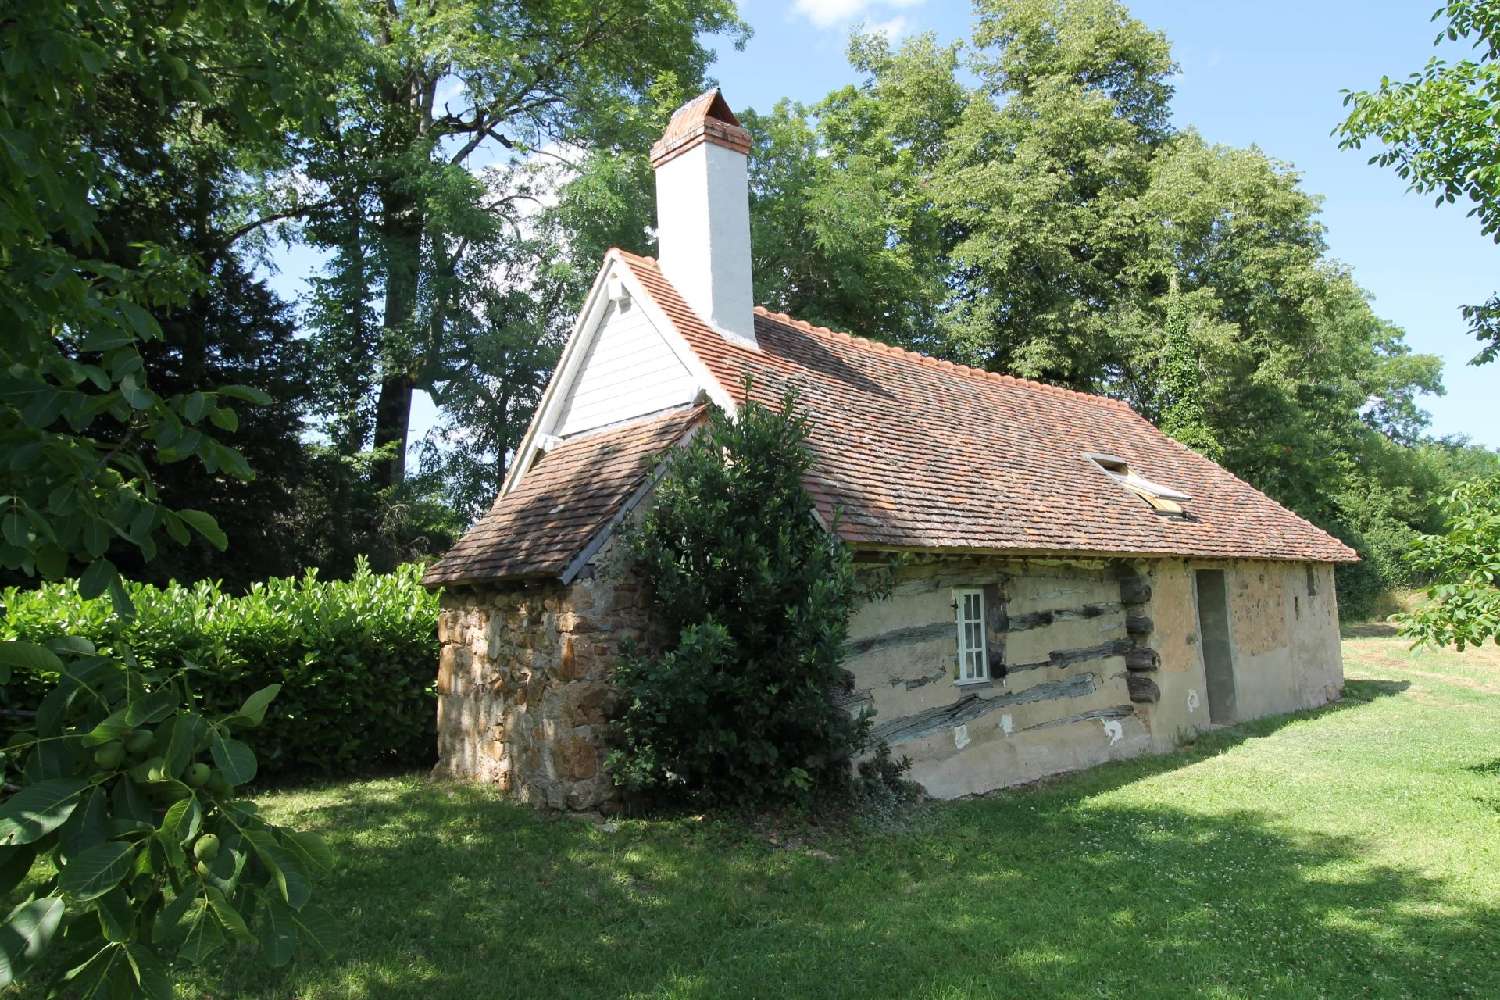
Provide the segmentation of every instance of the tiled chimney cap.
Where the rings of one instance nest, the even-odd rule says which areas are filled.
[[[716,86],[686,103],[674,113],[662,138],[655,143],[651,150],[651,162],[654,169],[705,141],[748,155],[751,143],[748,131],[742,127]]]

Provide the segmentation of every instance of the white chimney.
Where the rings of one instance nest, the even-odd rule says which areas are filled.
[[[651,160],[655,173],[658,212],[659,261],[662,272],[699,316],[730,341],[755,349],[747,168],[750,137],[715,87],[676,110],[662,138],[651,148]]]

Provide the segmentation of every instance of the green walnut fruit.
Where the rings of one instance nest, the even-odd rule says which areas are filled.
[[[221,772],[213,769],[206,783],[207,789],[212,793],[219,795],[227,794],[231,790],[231,786]]]
[[[185,780],[190,786],[201,787],[208,782],[211,774],[211,768],[206,764],[199,762],[191,765],[185,774]]]
[[[220,846],[219,838],[213,834],[205,834],[196,841],[194,847],[194,855],[201,862],[210,862],[217,857]]]
[[[133,733],[126,737],[124,745],[127,752],[133,755],[139,755],[147,753],[153,746],[155,741],[155,734],[148,730],[141,730]]]
[[[94,760],[97,766],[103,769],[110,770],[117,768],[123,763],[125,756],[125,747],[120,741],[112,741],[99,746],[94,755]]]
[[[195,869],[200,876],[207,877],[210,873],[211,870],[208,864],[202,861],[196,863]]]

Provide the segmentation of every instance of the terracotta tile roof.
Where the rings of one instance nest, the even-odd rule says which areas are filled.
[[[675,443],[705,414],[702,406],[667,411],[609,429],[570,438],[545,453],[511,492],[497,499],[493,507],[444,557],[427,569],[422,581],[429,587],[507,578],[556,577],[617,512],[650,472],[653,458]]]
[[[703,324],[650,259],[616,251],[728,394],[743,401],[745,377],[752,377],[754,398],[775,404],[789,388],[797,392],[812,419],[813,475],[808,485],[826,516],[838,509],[840,535],[856,546],[1056,553],[1220,557],[1330,562],[1355,561],[1354,551],[1204,457],[1168,438],[1122,402],[945,362],[759,309],[755,321],[759,352],[730,343]],[[1186,518],[1160,515],[1083,455],[1100,453],[1124,458],[1139,476],[1190,494]]]

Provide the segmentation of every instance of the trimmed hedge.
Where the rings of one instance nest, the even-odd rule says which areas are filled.
[[[215,582],[167,586],[127,585],[137,611],[133,622],[115,620],[108,599],[82,600],[74,583],[51,584],[35,590],[4,590],[0,638],[41,642],[63,635],[80,635],[111,652],[121,634],[143,666],[176,669],[186,661],[199,667],[192,680],[206,714],[235,710],[249,694],[273,682],[284,685],[254,740],[263,775],[270,777],[309,773],[340,774],[431,763],[435,757],[435,702],[437,597],[420,586],[421,566],[406,565],[389,574],[374,574],[362,562],[352,580],[321,582],[312,574],[257,583],[244,596],[227,596]],[[5,689],[10,707],[33,708],[50,686],[52,677],[17,675]]]

